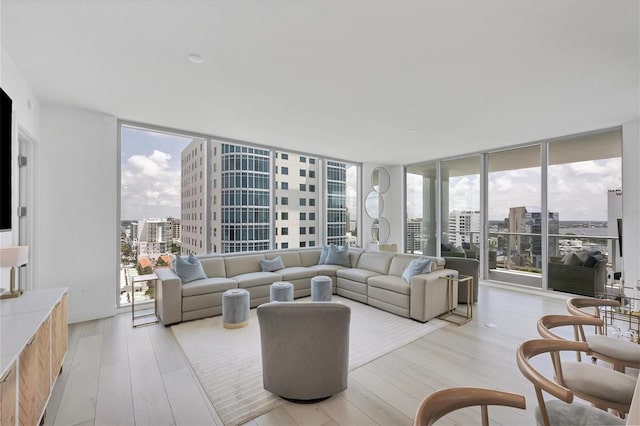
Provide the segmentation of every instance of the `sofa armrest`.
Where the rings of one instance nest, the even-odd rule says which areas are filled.
[[[468,275],[473,277],[474,291],[474,303],[478,302],[479,272],[479,261],[475,259],[454,257],[445,257],[445,268],[455,270],[462,275]],[[460,283],[458,290],[458,303],[467,303],[467,283]]]
[[[421,322],[425,322],[439,315],[443,314],[448,311],[447,296],[447,282],[446,275],[457,272],[448,268],[423,274],[413,276],[411,280],[410,317]],[[453,300],[458,300],[458,286],[453,285]]]
[[[157,313],[160,320],[165,326],[181,322],[182,318],[182,280],[169,268],[159,268],[154,271],[158,277],[156,292]]]

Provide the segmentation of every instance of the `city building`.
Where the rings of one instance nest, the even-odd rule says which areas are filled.
[[[271,247],[271,219],[270,215],[271,185],[271,170],[273,166],[274,238],[274,247],[278,249],[313,247],[321,245],[318,240],[322,237],[320,215],[321,162],[316,158],[303,155],[278,151],[274,152],[273,165],[270,150],[212,141],[195,140],[182,151],[181,208],[182,233],[181,250],[183,254],[225,253],[266,250]],[[346,203],[346,163],[326,161],[327,224],[326,229],[327,243],[344,244],[347,239],[349,216]],[[350,244],[356,244],[351,237]]]
[[[478,245],[480,242],[480,211],[453,211],[449,213],[448,231],[449,229],[448,239],[450,244],[454,244],[459,247],[467,246],[471,243]]]
[[[405,244],[405,252],[410,253],[422,253],[422,219],[411,219],[406,222],[406,228],[405,235],[406,233]]]
[[[171,241],[171,233],[172,225],[170,221],[166,219],[154,218],[140,220],[138,223],[137,248],[137,253],[138,257],[146,257],[155,260],[161,255],[169,252],[169,245]]]

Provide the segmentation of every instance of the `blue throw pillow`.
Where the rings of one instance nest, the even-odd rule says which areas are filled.
[[[348,249],[348,246],[342,246],[330,245],[328,251],[327,258],[325,264],[338,265],[348,267],[352,266],[350,264]]]
[[[175,266],[175,271],[177,275],[181,278],[183,284],[196,280],[201,279],[207,278],[201,263],[199,259],[192,254],[191,254],[186,258],[179,256],[176,257]]]
[[[406,282],[410,284],[413,276],[432,271],[431,270],[431,259],[419,258],[411,261],[407,266],[403,272],[402,277]]]
[[[324,245],[321,250],[320,257],[318,263],[319,265],[324,264],[326,264],[326,260],[328,253],[329,247],[331,246],[327,245]]]
[[[262,272],[271,272],[285,268],[282,261],[281,256],[277,256],[276,258],[269,260],[260,260],[260,263]]]

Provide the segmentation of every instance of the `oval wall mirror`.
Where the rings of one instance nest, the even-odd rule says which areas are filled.
[[[372,191],[367,194],[365,202],[365,209],[366,213],[369,217],[373,219],[377,219],[383,211],[384,205],[382,198],[377,192]]]
[[[379,193],[385,193],[389,189],[390,183],[390,177],[388,171],[383,167],[376,167],[372,173],[371,183],[374,190]]]
[[[374,243],[378,243],[379,241],[379,220],[375,219],[372,224],[371,227],[371,242]]]
[[[382,217],[378,219],[378,241],[381,243],[385,243],[388,241],[390,234],[390,225],[387,219],[386,219]]]

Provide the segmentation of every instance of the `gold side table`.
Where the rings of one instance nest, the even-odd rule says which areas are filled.
[[[131,277],[131,290],[132,294],[131,299],[132,323],[133,327],[154,324],[159,322],[157,315],[157,298],[155,293],[158,276],[153,273],[151,274],[140,275]],[[154,291],[154,301],[152,311],[148,313],[149,309],[142,310],[143,313],[136,315],[135,306],[135,290],[136,286],[141,287],[143,282],[153,281]]]
[[[461,275],[449,275],[445,277],[447,281],[447,312],[437,318],[454,323],[458,325],[462,325],[470,321],[473,317],[473,289],[474,283],[473,276]],[[463,314],[456,311],[458,305],[457,300],[454,300],[454,290],[453,286],[466,282],[467,284],[467,294],[466,313]]]

